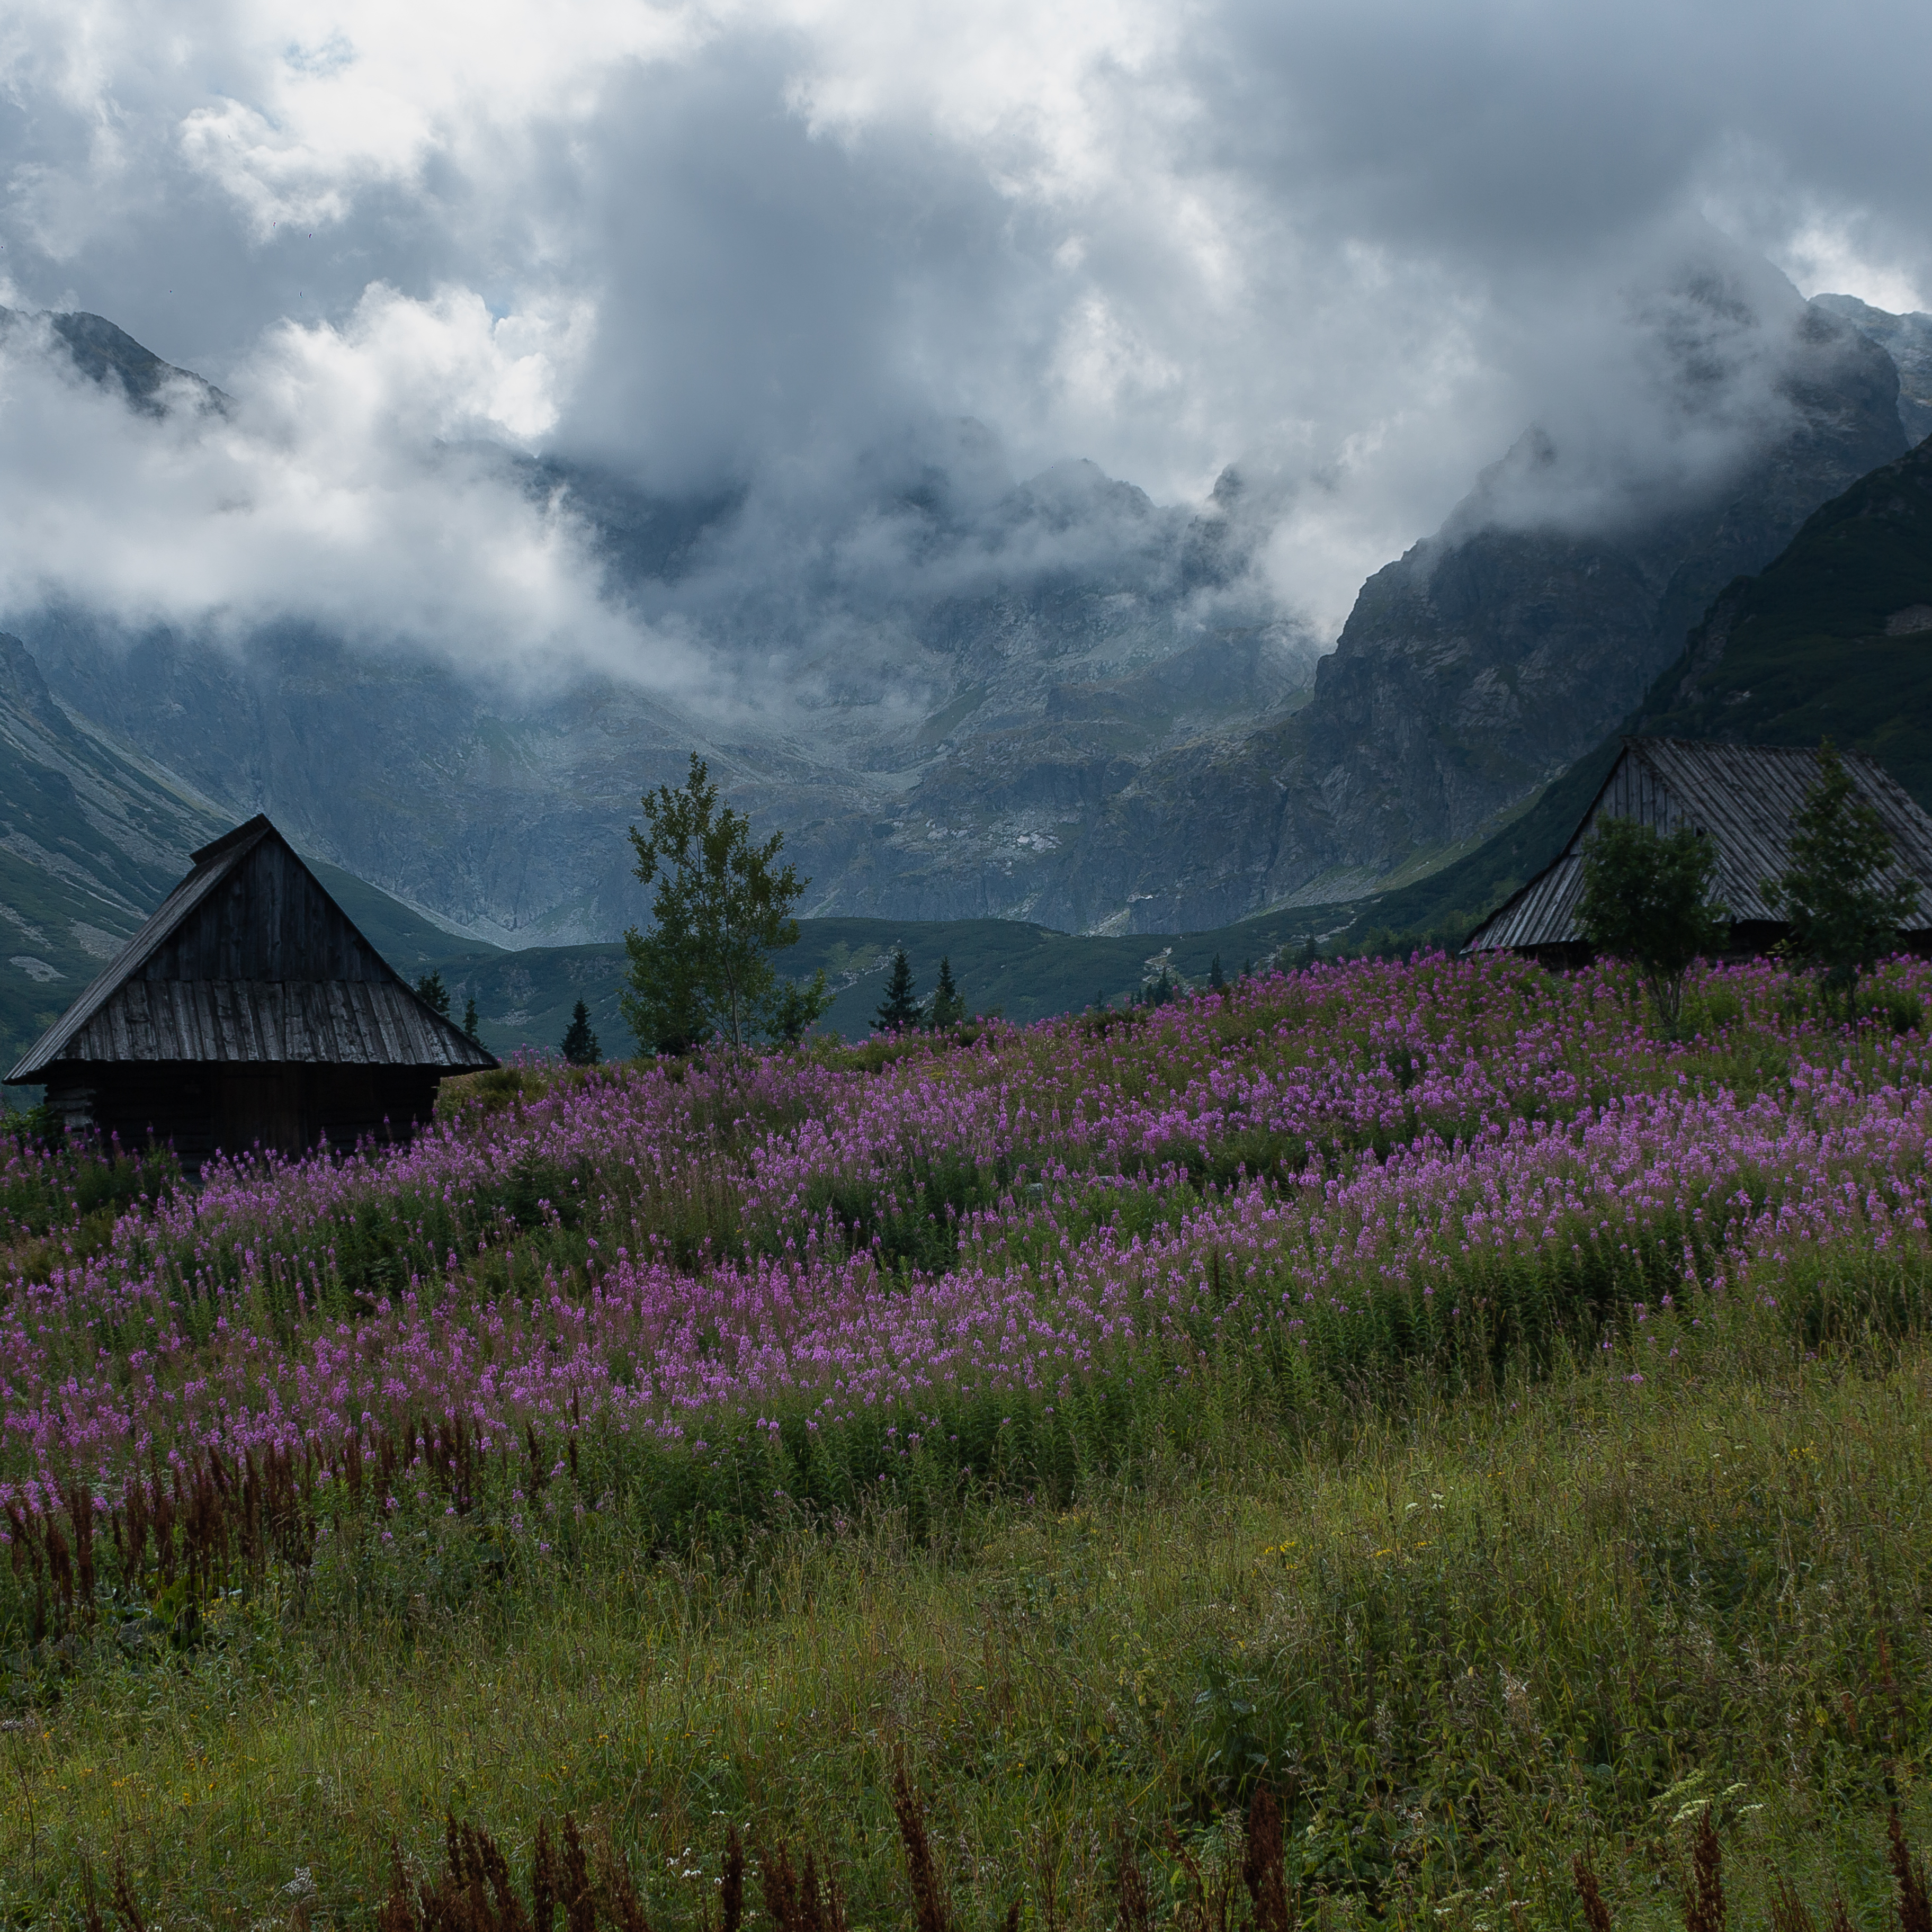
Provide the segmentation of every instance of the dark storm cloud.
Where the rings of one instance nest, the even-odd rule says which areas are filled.
[[[1143,526],[1103,492],[1078,517],[1009,527],[1015,480],[1078,457],[1184,506],[1238,462],[1272,593],[1331,634],[1362,575],[1439,521],[1478,470],[1538,422],[1566,453],[1572,506],[1717,465],[1774,404],[1793,297],[1744,258],[1760,249],[1801,280],[1900,307],[1932,284],[1917,138],[1931,28],[1922,10],[1372,4],[677,8],[145,6],[24,5],[0,31],[0,268],[15,306],[91,308],[236,393],[240,414],[193,433],[104,416],[13,358],[0,416],[9,490],[40,533],[0,590],[242,627],[280,602],[377,640],[406,632],[461,652],[578,654],[694,689],[717,624],[835,644],[842,625],[885,658],[904,642],[890,613],[1004,571],[1135,551]],[[642,598],[604,582],[573,495],[446,452],[482,442],[624,473],[650,490],[737,505],[682,593]],[[1702,264],[1750,289],[1754,324],[1720,344],[1722,404],[1688,408],[1664,323]],[[142,538],[99,567],[106,503]]]

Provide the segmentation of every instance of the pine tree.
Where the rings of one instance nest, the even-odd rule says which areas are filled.
[[[965,1018],[966,1006],[951,974],[949,956],[942,956],[928,1022],[934,1030],[942,1030],[956,1025]]]
[[[1217,951],[1212,961],[1208,976],[1208,985],[1211,989],[1219,991],[1225,988],[1227,983],[1220,957]]]
[[[796,1045],[802,1040],[831,1004],[833,997],[827,988],[824,969],[820,968],[810,982],[785,980],[773,1005],[768,1030],[773,1041],[786,1045]]]
[[[418,997],[440,1016],[446,1018],[449,1015],[451,998],[439,970],[434,970],[418,979],[414,989]]]
[[[479,1042],[478,1028],[478,1016],[475,999],[472,994],[466,1000],[462,1029],[466,1037],[473,1042]]]
[[[920,1016],[920,1006],[914,993],[914,982],[907,955],[902,946],[896,950],[885,998],[879,1005],[872,1026],[874,1030],[890,1034],[901,1033],[917,1026]]]
[[[569,1065],[580,1066],[595,1065],[601,1062],[601,1050],[596,1036],[590,1026],[589,1010],[585,1002],[580,998],[575,1004],[571,1022],[560,1047],[562,1058]]]

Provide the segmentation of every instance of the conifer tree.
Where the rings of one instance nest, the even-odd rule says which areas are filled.
[[[1227,984],[1220,956],[1217,952],[1212,961],[1208,976],[1208,984],[1210,988],[1218,991],[1224,988]]]
[[[480,1042],[478,1032],[478,1016],[473,994],[467,997],[463,1024],[463,1030],[466,1037],[473,1042]]]
[[[907,954],[902,945],[896,950],[885,998],[878,1006],[872,1026],[874,1030],[888,1034],[898,1034],[917,1026],[920,1016],[920,1006],[914,993],[914,982]]]
[[[938,978],[929,1015],[929,1024],[937,1030],[955,1026],[965,1018],[966,1007],[963,997],[958,992],[951,972],[949,956],[943,956],[939,966]]]
[[[1790,924],[1784,951],[1819,971],[1827,1006],[1841,1002],[1846,1018],[1852,1013],[1858,974],[1898,945],[1898,927],[1916,906],[1919,888],[1911,879],[1887,880],[1895,855],[1893,842],[1876,808],[1861,795],[1830,737],[1820,741],[1817,778],[1792,821],[1789,866],[1778,880],[1766,884],[1766,898]]]
[[[567,1064],[578,1066],[596,1065],[601,1061],[601,1048],[590,1023],[590,1013],[586,1003],[580,998],[575,1004],[570,1023],[561,1046],[561,1055]]]
[[[434,970],[418,979],[414,988],[418,996],[441,1017],[448,1018],[452,999],[439,970]]]

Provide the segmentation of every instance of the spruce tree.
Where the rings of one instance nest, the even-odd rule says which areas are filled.
[[[561,1054],[566,1064],[578,1067],[599,1064],[602,1056],[598,1042],[590,1024],[590,1013],[586,1003],[580,998],[575,1004],[572,1016],[561,1046]]]
[[[914,992],[914,982],[907,955],[902,946],[896,950],[885,998],[880,1004],[872,1024],[873,1030],[893,1035],[918,1026],[921,1012]]]
[[[951,974],[949,956],[942,956],[928,1022],[935,1030],[950,1028],[965,1018],[966,1006]]]
[[[462,1029],[466,1037],[474,1042],[479,1042],[478,1028],[478,1016],[474,997],[472,994],[466,1000]]]
[[[1779,878],[1765,885],[1766,898],[1790,924],[1784,951],[1818,971],[1827,1007],[1840,1004],[1847,1018],[1853,1012],[1858,974],[1898,946],[1899,926],[1916,908],[1920,888],[1911,879],[1888,879],[1896,856],[1892,840],[1876,808],[1861,795],[1831,739],[1825,738],[1818,750],[1818,778],[1792,820],[1789,866]]]
[[[418,979],[414,989],[417,995],[440,1016],[446,1018],[449,1015],[451,998],[439,970],[434,970]]]
[[[1210,988],[1218,991],[1225,988],[1226,982],[1220,956],[1217,952],[1211,963],[1208,978]]]

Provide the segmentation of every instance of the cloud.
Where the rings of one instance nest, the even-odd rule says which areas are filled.
[[[658,689],[697,688],[706,674],[685,646],[611,608],[591,533],[564,504],[533,496],[502,452],[550,429],[583,318],[572,313],[494,321],[475,295],[455,290],[418,302],[380,285],[368,289],[341,326],[282,325],[235,372],[238,403],[224,411],[179,383],[160,417],[139,414],[74,372],[44,326],[17,326],[0,340],[0,512],[13,536],[0,562],[0,606],[13,613],[74,602],[131,631],[152,624],[190,626],[238,646],[256,626],[296,617],[376,650],[430,643],[478,670],[527,674],[541,663],[616,670]]]
[[[1920,91],[1932,20],[1904,4],[1576,8],[1416,0],[1099,0],[1065,6],[731,0],[681,5],[22,0],[0,26],[0,271],[15,304],[93,309],[240,398],[238,418],[140,429],[12,358],[0,418],[10,495],[36,536],[4,590],[236,628],[280,608],[370,639],[413,632],[459,656],[625,664],[682,691],[772,625],[807,650],[816,624],[848,624],[880,667],[911,645],[894,608],[1049,543],[979,525],[1020,478],[1084,457],[1165,503],[1198,506],[1231,461],[1268,512],[1260,553],[1273,595],[1331,635],[1362,577],[1439,521],[1475,474],[1535,421],[1586,463],[1592,489],[1707,472],[1776,395],[1772,336],[1732,341],[1724,408],[1695,412],[1652,358],[1676,270],[1709,222],[1814,288],[1826,278],[1891,307],[1932,292],[1932,218],[1918,191]],[[470,448],[483,441],[626,474],[653,494],[740,506],[685,572],[683,598],[612,586],[571,497],[547,497]],[[892,505],[952,471],[949,537]],[[1088,548],[1138,555],[1132,523],[1100,509]]]

